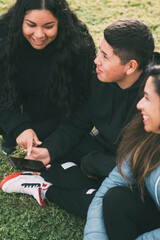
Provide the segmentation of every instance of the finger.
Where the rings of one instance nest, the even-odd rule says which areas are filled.
[[[22,142],[18,142],[20,143],[16,143],[22,148],[26,148],[26,145]]]
[[[32,160],[38,160],[39,157],[39,153],[38,148],[34,147],[32,147],[31,152],[31,153],[28,157],[28,155],[25,157]],[[27,149],[24,151],[27,153]]]
[[[30,156],[31,154],[32,148],[32,144],[29,144],[27,147],[27,156]]]
[[[46,169],[49,169],[51,166],[49,163],[46,167]]]
[[[41,173],[39,172],[31,172],[31,174],[36,175],[41,175]]]
[[[36,160],[31,154],[30,156],[26,156],[23,158],[31,160]]]
[[[33,139],[34,143],[35,146],[40,145],[43,143],[38,139],[37,135],[35,135]]]

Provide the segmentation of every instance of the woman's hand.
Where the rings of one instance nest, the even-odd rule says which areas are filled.
[[[33,144],[34,142],[34,146],[37,146],[42,144],[41,140],[40,142],[35,132],[31,129],[26,129],[28,130],[23,131],[16,139],[17,144],[21,147],[27,149],[27,155],[29,156],[31,153]]]

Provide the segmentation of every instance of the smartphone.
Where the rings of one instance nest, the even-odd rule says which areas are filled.
[[[35,160],[37,161],[28,159],[14,157],[10,156],[8,156],[8,158],[14,168],[18,170],[23,170],[28,171],[39,172],[46,171],[46,167],[41,161]]]

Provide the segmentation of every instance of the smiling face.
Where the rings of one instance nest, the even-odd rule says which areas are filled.
[[[103,38],[100,45],[99,51],[97,54],[97,56],[94,62],[97,66],[96,70],[98,79],[103,82],[117,82],[117,84],[121,87],[125,81],[126,77],[127,65],[128,64],[122,65],[120,58],[114,54],[113,49],[107,42],[105,39],[106,38]]]
[[[28,40],[32,47],[39,50],[44,48],[56,38],[58,31],[58,20],[54,17],[50,11],[44,9],[42,10],[32,10],[27,13],[24,18],[22,28],[23,33],[24,37]]]
[[[144,90],[144,97],[138,102],[137,107],[140,110],[143,117],[143,121],[145,130],[148,132],[152,132],[160,134],[160,96],[157,94],[153,80],[153,77],[150,76],[147,81]]]

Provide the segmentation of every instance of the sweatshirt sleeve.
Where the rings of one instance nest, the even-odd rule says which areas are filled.
[[[108,237],[106,232],[104,223],[103,218],[103,198],[104,196],[110,188],[112,188],[116,186],[127,186],[129,185],[129,181],[125,180],[120,174],[116,166],[111,173],[109,175],[103,182],[92,201],[89,207],[87,218],[87,220],[84,231],[84,236],[83,240],[108,240]],[[124,172],[126,177],[131,180],[132,183],[133,179],[133,178],[128,166],[125,166]]]
[[[27,129],[32,128],[30,119],[29,118],[26,113],[22,114],[21,111],[20,106],[17,106],[13,111],[5,112],[3,112],[0,108],[0,125],[3,130],[7,135],[11,135],[16,139],[21,133]]]
[[[145,180],[146,187],[149,192],[155,203],[159,209],[160,211],[160,166],[157,167],[157,168],[152,171],[152,172]]]
[[[145,180],[145,182],[147,189],[149,192],[151,196],[155,202],[155,203],[159,209],[160,211],[160,166],[158,166]],[[160,228],[158,228],[149,232],[147,232],[139,236],[136,240],[159,240],[160,238]]]
[[[89,107],[89,103],[85,104],[87,105],[83,105],[78,108],[71,116],[64,120],[56,130],[44,141],[42,146],[48,149],[51,158],[51,162],[56,159],[61,157],[71,149],[71,148],[76,147],[85,134],[87,134],[92,130],[93,126],[91,120]]]
[[[21,109],[21,98],[19,95],[19,100],[17,100],[17,103],[13,110],[10,110],[2,109],[2,105],[0,108],[0,127],[7,135],[11,135],[15,138],[26,129],[31,128],[31,121],[27,114],[22,114]],[[1,60],[0,65],[0,97],[1,102],[3,102],[2,95],[3,88],[1,87],[4,85],[5,79],[5,72],[4,63],[3,65]]]
[[[141,235],[137,238],[135,239],[138,240],[159,240],[160,238],[160,228],[158,228],[154,230],[143,234]]]

